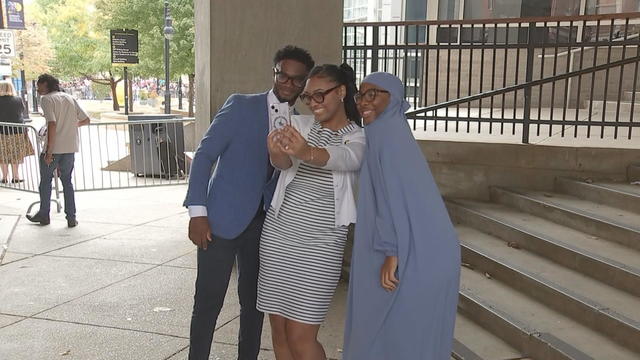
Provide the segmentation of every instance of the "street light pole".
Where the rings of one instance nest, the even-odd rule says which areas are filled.
[[[28,103],[29,103],[26,79],[25,75],[24,54],[22,39],[20,37],[20,41],[21,49],[20,56],[22,68],[20,71],[20,79],[21,87],[20,96],[22,99],[24,104],[23,111],[23,117],[25,120],[29,120],[29,114]]]
[[[172,25],[172,19],[170,16],[169,8],[169,4],[168,0],[165,0],[164,5],[164,17],[165,25],[163,30],[164,38],[164,56],[165,78],[165,95],[164,114],[171,114],[171,96],[169,83],[170,81],[170,54],[169,52],[170,40],[175,32],[175,30]]]

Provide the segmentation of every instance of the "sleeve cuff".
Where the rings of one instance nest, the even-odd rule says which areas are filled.
[[[190,205],[192,206],[188,206],[188,212],[190,217],[205,217],[208,215],[206,206],[196,205]]]
[[[384,255],[388,257],[393,256],[397,257],[398,255],[397,249],[387,249],[383,250]]]
[[[339,150],[334,147],[330,146],[323,148],[328,152],[329,156],[329,159],[328,159],[326,164],[321,168],[326,169],[331,169],[335,168],[338,164],[337,164],[340,160],[338,159],[339,151]]]

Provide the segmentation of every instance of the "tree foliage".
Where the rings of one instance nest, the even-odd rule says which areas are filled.
[[[139,31],[139,52],[140,64],[131,70],[139,76],[164,78],[164,63],[163,59],[164,39],[163,31],[164,25],[164,0],[98,0],[96,4],[101,20],[99,26],[103,32],[107,32],[111,29],[134,29]],[[172,80],[183,74],[190,74],[194,73],[195,64],[193,0],[169,0],[169,8],[176,34],[170,42],[170,65]]]
[[[53,72],[62,78],[86,77],[98,83],[109,85],[114,93],[117,82],[121,81],[122,68],[111,66],[109,29],[136,29],[139,33],[139,54],[140,64],[129,68],[134,76],[163,78],[164,74],[163,50],[164,44],[164,0],[36,0],[34,15],[38,22],[46,28],[52,45],[54,55],[49,62]],[[172,80],[183,74],[193,75],[195,66],[193,0],[169,0],[169,5],[176,33],[170,43]],[[114,110],[118,110],[117,96],[113,95]]]
[[[14,71],[21,69],[25,70],[25,76],[27,80],[31,80],[36,79],[39,75],[50,71],[49,61],[52,59],[53,53],[47,34],[46,29],[34,22],[27,25],[25,30],[16,31],[16,45],[19,50],[20,55],[13,60],[12,66]]]
[[[106,32],[112,29],[134,29],[139,31],[139,55],[140,63],[131,69],[135,76],[164,78],[164,0],[98,0],[96,6],[101,15],[100,28]],[[189,74],[189,116],[193,116],[193,109],[195,62],[195,49],[194,42],[195,36],[194,13],[193,0],[169,0],[169,9],[173,22],[175,33],[170,42],[170,71],[171,79],[175,81],[180,75]]]
[[[122,79],[117,75],[122,71],[111,66],[109,34],[98,30],[98,25],[102,19],[95,6],[95,0],[38,0],[39,11],[36,12],[36,18],[47,28],[49,37],[53,45],[55,55],[50,63],[55,74],[64,78],[71,78],[81,76],[86,77],[98,83],[109,85],[115,94],[116,84]],[[117,96],[113,96],[113,110],[119,110]]]

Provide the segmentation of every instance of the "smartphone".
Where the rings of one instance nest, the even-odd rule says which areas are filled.
[[[274,103],[269,105],[270,132],[271,131],[277,130],[291,124],[289,107],[288,103]]]

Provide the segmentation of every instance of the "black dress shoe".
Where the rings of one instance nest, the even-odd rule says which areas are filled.
[[[70,219],[67,219],[67,224],[69,228],[72,228],[78,225],[78,221],[74,218]]]
[[[30,221],[35,223],[39,223],[41,225],[49,225],[50,223],[50,219],[51,218],[47,217],[46,218],[37,213],[34,215],[26,215],[26,218]]]
[[[22,179],[12,179],[11,182],[14,183],[20,183],[25,181]]]

